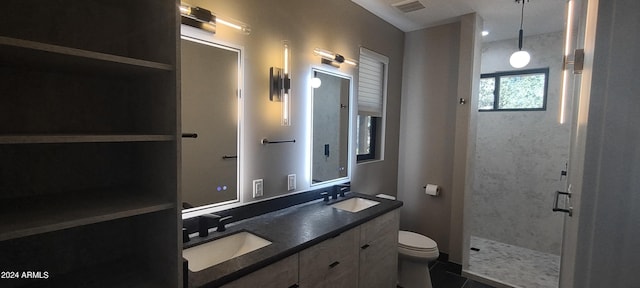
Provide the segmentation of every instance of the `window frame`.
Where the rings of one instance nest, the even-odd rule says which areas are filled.
[[[549,78],[549,67],[545,68],[541,68],[521,70],[507,71],[493,73],[489,73],[481,74],[480,79],[490,78],[494,78],[494,97],[493,108],[489,109],[481,109],[477,107],[478,112],[498,112],[521,111],[546,111],[547,103],[548,92]],[[544,74],[544,85],[543,100],[542,107],[538,108],[513,108],[503,109],[499,108],[500,92],[500,78],[504,76],[527,75],[530,74]]]
[[[377,160],[376,155],[377,151],[376,146],[377,141],[379,141],[377,138],[378,134],[377,130],[378,122],[381,121],[381,117],[367,116],[361,116],[364,117],[371,117],[371,123],[369,136],[370,142],[369,149],[369,153],[365,154],[355,154],[358,162],[362,161]]]
[[[356,116],[371,116],[371,127],[369,135],[370,142],[369,149],[369,153],[365,154],[359,154],[355,153],[357,149],[357,145],[354,145],[354,152],[356,155],[356,163],[360,164],[380,161],[384,161],[385,139],[386,115],[389,72],[389,57],[364,47],[360,47],[360,57],[364,56],[373,59],[383,64],[383,78],[381,83],[381,97],[382,109],[380,117],[366,114],[368,113],[361,114],[359,107],[356,112]],[[359,98],[360,85],[358,82],[358,96]],[[356,134],[354,138],[358,138],[360,136]],[[356,131],[359,129],[353,129]]]

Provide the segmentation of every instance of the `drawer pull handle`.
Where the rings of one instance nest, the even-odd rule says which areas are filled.
[[[332,263],[328,266],[331,268],[333,268],[340,264],[340,262],[338,261],[336,261]]]
[[[299,288],[299,285],[298,284],[294,284],[290,286],[288,287],[290,288]]]
[[[368,244],[366,244],[362,246],[361,249],[364,250],[370,247],[370,245]]]

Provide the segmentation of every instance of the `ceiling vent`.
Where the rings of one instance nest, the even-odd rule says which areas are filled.
[[[396,3],[392,4],[392,6],[404,13],[407,13],[423,9],[426,7],[419,1],[415,0],[406,0],[408,1],[403,1]]]

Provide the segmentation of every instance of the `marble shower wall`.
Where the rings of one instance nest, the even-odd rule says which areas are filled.
[[[524,40],[524,49],[531,53],[531,62],[525,69],[550,67],[546,111],[516,112],[479,112],[477,125],[476,167],[472,199],[471,235],[552,254],[560,254],[563,223],[563,214],[551,212],[555,190],[564,190],[565,178],[560,181],[560,174],[568,160],[570,129],[568,124],[559,124],[562,47],[562,32],[527,37]],[[509,55],[517,49],[517,39],[483,43],[482,60],[482,73],[489,73],[513,70],[508,63]]]

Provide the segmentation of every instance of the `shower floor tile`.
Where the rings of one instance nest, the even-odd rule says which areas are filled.
[[[471,247],[479,249],[479,251],[470,250],[469,266],[468,270],[474,274],[484,276],[492,280],[506,284],[514,287],[529,288],[558,288],[559,276],[560,256],[536,251],[478,237],[471,236]]]

